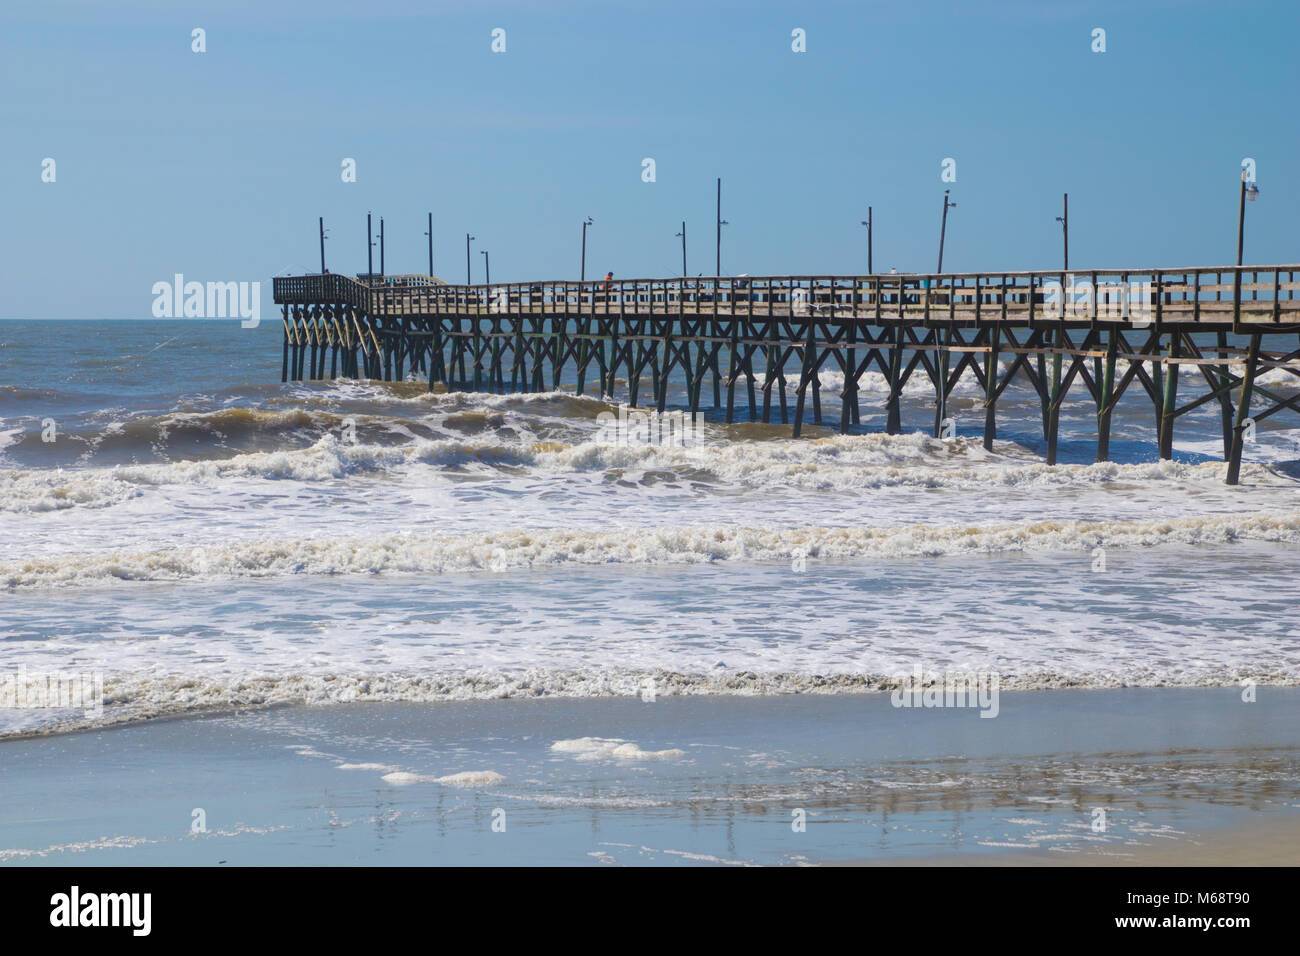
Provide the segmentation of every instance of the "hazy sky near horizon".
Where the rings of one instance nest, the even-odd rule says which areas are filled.
[[[366,270],[365,213],[385,217],[387,272],[426,271],[425,214],[434,213],[435,272],[453,282],[465,280],[465,232],[473,232],[473,280],[483,281],[483,248],[498,282],[578,276],[582,217],[590,216],[587,275],[666,276],[681,273],[680,221],[687,220],[689,272],[713,274],[715,176],[723,177],[723,273],[865,273],[865,209],[874,206],[876,271],[934,270],[944,188],[953,191],[944,264],[949,271],[1055,268],[1061,261],[1060,194],[1070,192],[1070,260],[1076,268],[1218,265],[1234,260],[1240,161],[1255,159],[1261,199],[1247,208],[1247,263],[1296,262],[1300,199],[1300,140],[1293,103],[1300,88],[1300,3],[1286,2],[800,2],[253,2],[7,0],[0,14],[0,262],[0,318],[149,318],[155,281],[263,281],[263,315],[272,315],[270,276],[318,270],[317,216],[325,216],[331,271]],[[191,52],[193,28],[206,30],[206,53]],[[341,181],[343,159],[356,159],[357,182]],[[940,181],[944,159],[956,160],[956,182]],[[1093,53],[1093,28],[1105,29],[1106,53]],[[792,52],[793,29],[806,30],[806,52]],[[493,29],[505,29],[506,52],[492,52]],[[55,159],[56,181],[42,182],[43,159]],[[643,159],[654,159],[656,182],[642,181]]]

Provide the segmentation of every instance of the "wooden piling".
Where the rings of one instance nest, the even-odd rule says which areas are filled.
[[[1242,381],[1241,395],[1237,405],[1233,436],[1233,441],[1228,461],[1226,483],[1233,486],[1239,483],[1243,444],[1255,382],[1261,339],[1260,332],[1251,333]]]

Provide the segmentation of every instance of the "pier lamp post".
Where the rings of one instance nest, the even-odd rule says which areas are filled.
[[[432,221],[432,213],[428,212],[428,227],[425,234],[428,239],[428,262],[429,276],[433,277],[433,244]]]
[[[488,250],[481,250],[481,254],[485,256],[485,283],[490,285],[490,258]]]
[[[319,217],[320,254],[321,268],[321,273],[326,274],[325,257],[325,249],[326,231],[323,225],[323,217]]]
[[[935,438],[941,437],[943,425],[946,415],[947,372],[949,359],[946,347],[946,341],[940,341],[937,329],[934,336],[939,349],[936,354],[938,369],[937,377],[939,396],[936,413]],[[941,274],[943,267],[943,257],[946,234],[946,222],[948,210],[957,204],[949,200],[949,190],[945,189],[944,196],[937,272]],[[950,326],[946,333],[951,334]],[[927,288],[926,296],[930,295]],[[926,286],[930,284],[927,279]]]
[[[716,251],[715,274],[721,276],[720,256],[722,227],[730,223],[721,217],[721,180],[720,176],[717,181],[716,246]]]
[[[687,274],[686,224],[683,220],[681,226],[681,231],[675,235],[682,239],[682,273],[684,278]]]
[[[371,213],[367,212],[367,219],[368,245],[368,259],[367,282],[373,273],[373,249],[374,243],[373,234]]]
[[[1063,229],[1063,268],[1068,272],[1068,192],[1063,195],[1063,215],[1056,217],[1056,221],[1062,223]]]
[[[466,285],[472,285],[471,264],[471,255],[470,246],[475,237],[467,233],[466,236],[466,256],[467,278]]]
[[[585,280],[585,262],[586,236],[587,228],[594,223],[592,217],[587,216],[582,223],[581,261],[580,266],[580,281],[578,293],[578,307],[581,312]],[[594,307],[594,295],[593,297],[593,309]]]
[[[868,219],[860,222],[859,224],[867,228],[867,239],[868,275],[874,274],[873,269],[873,260],[872,256],[873,236],[872,207],[868,206]]]
[[[941,226],[941,232],[937,272],[942,274],[944,248],[946,232],[946,221],[949,208],[955,208],[957,204],[949,200],[949,190],[944,190],[944,199]]]
[[[1259,190],[1253,181],[1248,181],[1248,167],[1243,165],[1241,172],[1241,185],[1240,190],[1236,266],[1241,267],[1243,260],[1244,236],[1244,214],[1246,201],[1257,201]]]
[[[1260,332],[1252,333],[1243,373],[1241,395],[1236,412],[1232,436],[1232,445],[1229,456],[1226,483],[1230,485],[1238,484],[1246,423],[1249,417],[1249,402],[1254,385],[1255,367],[1260,345]],[[1253,180],[1248,182],[1249,167],[1243,164],[1241,171],[1236,265],[1233,298],[1234,305],[1233,320],[1234,332],[1239,328],[1244,240],[1244,214],[1246,201],[1256,201],[1260,192]]]
[[[381,215],[380,226],[380,233],[379,244],[381,261],[380,276],[386,275],[385,269],[384,226],[384,220]]]
[[[581,260],[580,269],[580,284],[585,281],[585,260],[586,238],[587,228],[593,224],[593,219],[589,216],[584,219],[582,224]]]

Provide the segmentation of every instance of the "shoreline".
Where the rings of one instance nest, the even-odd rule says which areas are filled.
[[[214,682],[209,688],[198,690],[194,677],[174,677],[188,703],[170,710],[164,702],[146,699],[132,706],[112,702],[125,694],[140,693],[130,678],[105,680],[105,714],[94,717],[59,716],[79,709],[15,708],[0,692],[0,746],[7,742],[140,726],[167,720],[227,716],[298,707],[346,707],[359,704],[428,705],[499,701],[643,700],[652,686],[651,697],[741,699],[880,695],[895,696],[901,689],[937,687],[941,679],[978,682],[1000,693],[1125,691],[1130,690],[1240,690],[1247,679],[1257,688],[1300,688],[1300,675],[1251,673],[1188,675],[1185,680],[1153,674],[1150,684],[1120,677],[1085,677],[1047,672],[1005,675],[961,668],[925,673],[919,685],[913,675],[766,673],[744,670],[731,673],[695,673],[642,670],[588,672],[531,668],[516,672],[410,675],[401,673],[289,675],[257,675]],[[4,727],[5,714],[48,715],[50,721],[11,729]],[[0,691],[11,692],[0,680]]]
[[[1300,863],[1300,688],[1262,688],[1257,703],[1246,704],[1233,689],[1134,688],[1126,690],[1004,692],[996,720],[959,708],[894,708],[886,694],[531,699],[277,707],[226,715],[191,716],[73,734],[3,741],[0,774],[8,799],[0,811],[0,865],[119,864],[137,865],[420,864],[493,865],[1167,865]],[[496,816],[509,820],[508,838],[491,829]],[[1092,830],[1099,810],[1105,813],[1105,832]],[[192,832],[199,810],[207,829]]]

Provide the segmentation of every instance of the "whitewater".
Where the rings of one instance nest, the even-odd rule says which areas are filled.
[[[0,734],[44,733],[190,712],[231,711],[289,703],[640,695],[651,684],[659,694],[873,693],[889,688],[916,663],[997,673],[1012,688],[1300,683],[1300,624],[1292,611],[1300,522],[1300,433],[1282,417],[1260,425],[1237,487],[1224,486],[1217,411],[1208,404],[1179,420],[1173,461],[1157,462],[1149,403],[1142,397],[1117,409],[1111,462],[1093,463],[1093,412],[1080,401],[1062,409],[1061,465],[1044,465],[1037,396],[1013,385],[999,405],[999,440],[983,448],[981,392],[968,377],[950,402],[957,437],[930,438],[934,401],[918,378],[903,397],[904,435],[885,436],[883,383],[865,377],[860,427],[839,435],[837,379],[824,379],[827,422],[792,440],[785,424],[724,420],[707,407],[700,439],[683,447],[612,442],[600,429],[619,402],[562,388],[527,396],[430,392],[423,381],[278,383],[278,330],[218,322],[0,322],[0,667],[103,673],[103,713],[16,711],[0,698]],[[47,352],[55,340],[71,344],[66,366],[51,371]]]

